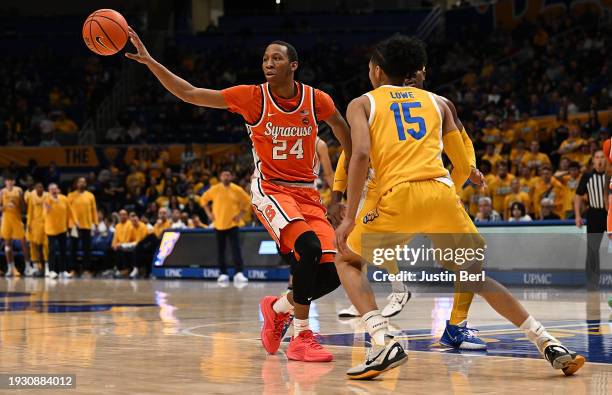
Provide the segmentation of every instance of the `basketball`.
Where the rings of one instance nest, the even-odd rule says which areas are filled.
[[[128,25],[124,17],[117,11],[110,9],[100,9],[89,15],[84,23],[82,33],[84,41],[88,48],[95,53],[104,56],[113,55],[120,51],[125,45],[128,39]]]

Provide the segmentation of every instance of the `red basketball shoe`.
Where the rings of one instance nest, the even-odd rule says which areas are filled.
[[[300,331],[298,336],[291,339],[289,346],[286,352],[288,359],[292,360],[308,362],[329,362],[333,360],[333,355],[327,351],[324,347],[319,344],[311,330]]]
[[[260,303],[260,307],[264,320],[264,321],[261,331],[261,341],[264,348],[269,354],[275,354],[279,347],[287,325],[290,321],[291,317],[290,313],[276,313],[272,307],[278,298],[275,296],[265,296]]]

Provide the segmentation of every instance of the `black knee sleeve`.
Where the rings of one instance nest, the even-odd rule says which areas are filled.
[[[339,287],[341,283],[334,263],[327,263],[323,264],[319,264],[317,270],[314,288],[313,291],[312,300],[315,300],[319,298],[332,292]]]
[[[299,259],[293,271],[293,298],[296,303],[304,305],[309,305],[312,298],[317,269],[322,255],[321,243],[316,235],[313,231],[307,231],[298,237],[295,243],[294,248],[295,252],[299,255]]]

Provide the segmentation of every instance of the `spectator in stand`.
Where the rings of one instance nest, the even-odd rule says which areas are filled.
[[[481,158],[481,160],[485,160],[487,161],[491,164],[491,168],[493,173],[497,173],[497,168],[499,163],[503,161],[503,157],[496,152],[495,145],[493,144],[487,144],[485,153]]]
[[[526,213],[526,209],[524,204],[520,202],[516,201],[511,204],[510,210],[511,214],[508,218],[508,221],[513,222],[523,222],[532,221],[532,218]]]
[[[511,183],[516,177],[508,172],[507,161],[499,161],[497,168],[497,175],[493,181],[489,185],[493,200],[493,209],[499,213],[504,213],[506,208],[504,201],[507,195],[511,194]]]
[[[581,150],[582,146],[588,144],[587,140],[581,138],[580,133],[580,129],[579,125],[572,125],[569,130],[569,137],[562,142],[558,150],[558,152],[562,157],[567,158],[571,161],[576,161],[580,160],[581,156]]]
[[[128,128],[126,133],[130,143],[139,143],[141,138],[141,137],[144,133],[141,127],[134,121],[130,124],[130,127]]]
[[[575,192],[579,184],[581,176],[580,165],[576,162],[570,162],[568,169],[569,169],[568,174],[564,175],[560,180],[562,184],[566,187],[565,199],[564,206],[565,218],[571,219],[575,218],[574,215],[574,198]]]
[[[546,197],[540,201],[540,213],[539,220],[559,220],[561,219],[559,215],[555,213],[555,203],[553,199]]]
[[[190,143],[185,145],[185,149],[181,155],[181,163],[184,165],[190,164],[194,162],[198,157],[193,150],[193,145]]]
[[[526,152],[525,146],[525,142],[523,139],[519,139],[516,143],[516,145],[511,149],[510,154],[511,168],[511,172],[518,175],[520,164],[521,166],[522,159]]]
[[[234,283],[245,283],[249,281],[243,273],[243,263],[240,248],[239,231],[239,227],[247,210],[250,210],[250,197],[242,188],[232,182],[233,176],[230,170],[225,169],[221,172],[220,177],[221,182],[212,187],[202,195],[201,204],[205,211],[210,221],[210,226],[214,227],[217,240],[218,258],[220,274],[217,280],[220,283],[227,283],[229,279],[226,265],[225,254],[226,240],[229,238],[234,263],[236,272],[234,276]],[[212,203],[212,210],[208,205]]]
[[[193,214],[191,218],[191,227],[195,229],[202,229],[207,228],[206,224],[204,224],[201,220],[200,216],[197,214]]]
[[[57,116],[57,118],[54,123],[54,127],[56,131],[63,133],[70,134],[74,133],[78,131],[78,126],[73,120],[69,119],[63,111],[60,111]]]
[[[119,210],[119,223],[115,226],[115,230],[111,246],[115,253],[114,267],[116,268],[115,273],[115,277],[120,278],[127,278],[131,271],[132,253],[135,246],[130,245],[132,234],[132,226],[128,219],[129,219],[127,210]]]
[[[544,153],[540,152],[540,146],[538,141],[532,141],[530,144],[530,151],[525,153],[521,161],[521,164],[528,167],[531,171],[534,175],[540,167],[544,165],[551,166],[551,162],[548,156]]]
[[[48,184],[54,183],[55,184],[59,184],[61,176],[60,172],[56,165],[55,161],[51,161],[48,166],[47,170],[44,175],[45,181]]]
[[[158,211],[158,218],[154,226],[154,233],[158,239],[162,238],[163,231],[171,227],[171,222],[168,218],[168,209],[164,207],[160,207]]]
[[[141,221],[137,214],[134,212],[129,213],[131,232],[129,242],[132,248],[132,269],[129,275],[130,278],[138,278],[140,274],[148,275],[147,269],[143,269],[151,262],[152,258],[149,258],[148,252],[152,249],[147,247],[149,242],[145,243],[144,240],[152,234],[145,223]],[[156,239],[153,234],[153,239]]]
[[[83,254],[82,260],[83,276],[90,279],[95,271],[91,257],[92,229],[96,227],[98,223],[96,200],[95,196],[87,190],[87,183],[85,177],[78,177],[76,184],[76,190],[68,194],[68,200],[72,212],[76,220],[74,225],[76,229],[76,233],[72,235],[71,246],[72,270],[72,274],[75,275],[78,268],[77,264],[78,246],[80,243]]]
[[[170,202],[174,196],[174,192],[171,186],[167,186],[164,190],[164,194],[160,196],[155,200],[156,204],[160,207],[169,207],[170,203]]]
[[[531,200],[528,193],[524,192],[520,190],[520,181],[518,178],[514,178],[511,182],[510,186],[511,190],[509,194],[504,198],[504,219],[508,220],[512,217],[514,217],[513,207],[516,202],[521,203],[522,207],[523,214],[520,216],[524,216],[526,212],[531,205]]]
[[[178,209],[174,209],[172,210],[171,219],[171,223],[170,228],[173,229],[182,229],[187,228],[187,224],[182,221],[182,214],[180,210]]]
[[[532,200],[534,203],[534,210],[536,214],[536,217],[541,219],[543,215],[540,211],[540,207],[539,203],[546,198],[550,199],[554,206],[553,210],[557,217],[561,218],[564,213],[564,204],[567,191],[564,185],[556,179],[552,177],[552,168],[548,165],[543,165],[540,169],[540,177],[533,183],[533,193]]]
[[[501,221],[502,219],[500,215],[497,211],[493,210],[491,198],[487,197],[481,197],[478,204],[479,210],[474,220],[475,223],[482,222],[490,222]]]
[[[48,194],[43,200],[43,211],[45,226],[45,234],[47,235],[49,247],[49,278],[54,279],[61,275],[66,278],[71,278],[72,276],[67,270],[67,232],[71,223],[75,223],[79,225],[75,220],[72,214],[68,200],[64,195],[60,193],[59,187],[54,182],[48,185]]]

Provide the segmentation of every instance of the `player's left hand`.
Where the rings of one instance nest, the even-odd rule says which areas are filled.
[[[350,250],[347,245],[347,239],[349,235],[355,226],[355,222],[353,218],[345,218],[336,230],[336,239],[335,244],[340,253],[344,255],[350,255]]]
[[[482,189],[486,187],[486,180],[484,176],[478,169],[474,168],[472,168],[469,178],[470,182]]]
[[[344,217],[344,213],[346,208],[345,205],[340,202],[336,202],[338,203],[333,203],[329,206],[327,215],[333,227],[336,228],[340,225]]]

